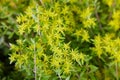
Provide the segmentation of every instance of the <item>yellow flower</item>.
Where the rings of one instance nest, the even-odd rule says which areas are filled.
[[[21,17],[19,15],[17,18],[17,22],[20,23],[21,23]]]
[[[16,45],[10,43],[10,49],[14,51],[18,51],[19,49],[20,48]]]
[[[58,15],[54,13],[56,12],[53,12],[50,8],[49,10],[45,10],[44,16],[48,17],[49,19],[49,17],[53,18]]]
[[[62,59],[59,57],[53,56],[53,58],[51,60],[51,65],[56,68],[60,68],[61,64],[59,63],[62,63]]]
[[[85,55],[82,53],[80,53],[79,56],[80,60],[84,61],[85,59]]]
[[[96,25],[95,22],[95,18],[90,18],[88,19],[84,21],[83,20],[83,24],[85,28],[90,28],[95,26]]]
[[[63,23],[63,22],[61,18],[58,18],[60,19],[56,19],[58,20],[56,21],[58,25],[64,24]]]
[[[93,48],[93,52],[94,50],[95,52],[98,56],[100,58],[103,52],[103,49],[99,46],[95,46],[97,47]]]
[[[47,62],[48,60],[48,58],[46,54],[42,54],[44,58],[44,62]]]
[[[69,7],[65,5],[61,13],[64,15],[68,13],[69,9]]]
[[[29,18],[32,17],[33,11],[32,12],[32,7],[30,5],[26,10],[25,12],[26,14]]]
[[[18,39],[17,41],[18,45],[22,45],[23,43],[21,39]]]
[[[56,28],[57,33],[59,33],[59,32],[63,34],[61,35],[65,35],[64,32],[65,28],[60,26]]]
[[[10,60],[10,64],[15,61],[16,61],[17,54],[16,53],[12,53],[12,56],[11,54],[9,58]]]
[[[40,26],[39,25],[35,25],[34,27],[35,33],[36,31],[39,35],[40,33]]]
[[[120,18],[120,11],[115,11],[112,16],[113,20],[110,21],[109,24],[112,28],[116,31],[120,29],[120,22],[119,24]]]
[[[113,0],[107,0],[107,2],[106,2],[109,7],[112,7],[113,3]]]
[[[27,21],[27,16],[22,14],[19,14],[21,15],[17,17],[17,22],[19,23],[23,22],[22,23],[26,21]]]
[[[21,68],[22,64],[24,64],[24,61],[22,57],[21,59],[21,55],[18,55],[18,57],[17,61],[15,65],[15,67]]]
[[[52,51],[54,52],[54,55],[58,55],[61,56],[62,52],[62,50],[58,47],[52,47]]]
[[[119,11],[115,11],[112,16],[113,19],[120,19],[120,11],[118,10]]]
[[[47,36],[48,44],[49,45],[51,46],[54,45],[53,42],[53,35],[52,34],[50,35],[45,35]]]
[[[80,16],[82,19],[88,19],[91,15],[92,14],[91,11],[92,9],[88,7],[87,8],[83,10]]]
[[[74,34],[77,38],[77,41],[82,34],[80,33],[83,31],[79,30],[76,30]]]
[[[100,46],[101,44],[101,40],[102,42],[101,37],[100,35],[97,36],[95,36],[94,42],[95,46]]]
[[[100,36],[100,35],[96,36],[95,35],[94,43],[95,47],[91,49],[99,56],[97,57],[101,57],[101,55],[103,52],[102,46],[101,43],[102,45],[102,40]]]
[[[82,36],[82,41],[84,41],[89,42],[90,35],[89,37],[88,31],[84,30],[83,31],[82,33],[84,33],[80,36]]]
[[[62,39],[61,35],[56,33],[55,36],[55,37],[57,40]]]
[[[25,63],[28,63],[28,55],[27,54],[23,54],[22,56],[21,54],[21,57]]]
[[[71,54],[73,60],[78,61],[79,61],[79,55],[77,50],[73,50],[72,48],[70,55]]]
[[[65,74],[69,74],[72,68],[72,62],[68,59],[66,59],[64,63],[63,68]]]
[[[120,29],[120,24],[118,20],[112,20],[109,22],[109,26],[110,24],[113,30],[114,29],[116,31]]]
[[[64,46],[63,46],[65,50],[70,49],[70,45],[69,47],[70,41],[69,43],[65,44],[67,43],[64,43]]]
[[[25,31],[27,27],[27,25],[25,24],[23,24],[19,26],[18,31],[20,35],[24,35],[23,34]]]

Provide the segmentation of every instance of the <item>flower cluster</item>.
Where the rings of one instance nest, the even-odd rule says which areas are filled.
[[[17,18],[17,22],[19,23],[18,31],[17,34],[18,34],[20,38],[16,41],[17,45],[11,44],[11,49],[13,53],[10,58],[11,62],[16,62],[16,67],[17,67],[29,74],[29,75],[39,79],[50,79],[54,77],[56,80],[56,78],[69,80],[70,77],[74,79],[82,77],[84,79],[86,79],[86,73],[88,78],[92,76],[94,75],[89,76],[89,74],[94,72],[97,70],[97,67],[95,66],[96,62],[90,62],[93,61],[99,61],[105,57],[107,56],[110,59],[116,62],[120,61],[119,57],[120,49],[120,40],[118,34],[113,33],[114,31],[109,32],[111,31],[106,32],[106,34],[104,34],[106,27],[101,26],[102,23],[99,18],[98,9],[96,7],[97,0],[93,1],[85,0],[71,0],[61,1],[63,0],[53,1],[46,0],[40,3],[45,5],[41,5],[33,1],[32,3],[26,10],[24,14],[20,14]],[[113,13],[112,18],[109,22],[109,26],[107,23],[106,25],[109,30],[112,26],[114,30],[119,31],[120,26],[119,22],[120,18],[120,11],[118,10]],[[106,5],[111,6],[112,6],[112,1],[114,0],[110,0],[110,2]],[[95,54],[97,54],[97,60]],[[106,1],[108,0],[102,0],[104,1],[102,2]],[[103,19],[105,22],[104,18]],[[99,68],[99,63],[98,66]]]

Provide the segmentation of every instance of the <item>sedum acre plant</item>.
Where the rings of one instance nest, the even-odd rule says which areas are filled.
[[[16,44],[10,44],[11,48],[12,54],[10,54],[10,59],[11,63],[15,62],[16,69],[20,70],[20,71],[24,72],[25,78],[25,80],[31,79],[38,80],[89,80],[87,79],[94,80],[103,80],[103,79],[107,80],[114,79],[119,80],[119,74],[120,74],[118,69],[120,64],[119,65],[120,59],[120,32],[119,30],[120,26],[119,22],[120,18],[120,6],[119,8],[120,3],[119,0],[110,0],[109,4],[107,1],[109,0],[103,0],[99,1],[95,0],[45,0],[35,1],[33,0],[30,5],[25,11],[22,15],[21,13],[17,18],[17,21],[19,25],[17,29],[17,33],[19,37],[17,41],[16,39]],[[104,7],[104,9],[101,8]]]

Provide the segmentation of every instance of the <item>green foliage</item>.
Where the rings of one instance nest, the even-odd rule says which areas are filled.
[[[15,67],[22,72],[24,72],[25,80],[31,79],[40,80],[76,80],[89,80],[87,79],[94,80],[107,80],[114,79],[119,80],[120,75],[119,71],[120,65],[120,23],[119,24],[120,16],[120,1],[118,0],[109,0],[109,4],[107,2],[108,0],[103,0],[99,1],[95,0],[45,0],[35,1],[33,0],[29,6],[25,11],[22,15],[21,13],[17,18],[17,21],[19,25],[17,29],[16,34],[20,37],[16,40],[16,44],[10,44],[12,53],[9,58],[11,62],[9,63],[15,62]]]

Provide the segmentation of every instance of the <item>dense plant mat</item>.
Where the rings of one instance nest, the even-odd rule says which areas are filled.
[[[12,53],[10,55],[9,60],[10,58],[10,63],[15,63],[15,68],[23,73],[24,74],[21,74],[25,76],[24,80],[28,80],[32,79],[37,80],[115,80],[113,79],[119,80],[120,76],[119,70],[120,66],[120,22],[119,24],[120,18],[120,0],[84,0],[38,0],[40,1],[31,0],[29,6],[25,9],[24,13],[19,14],[16,21],[17,21],[18,25],[15,30],[15,32],[18,37],[14,43],[10,43],[10,49]]]

